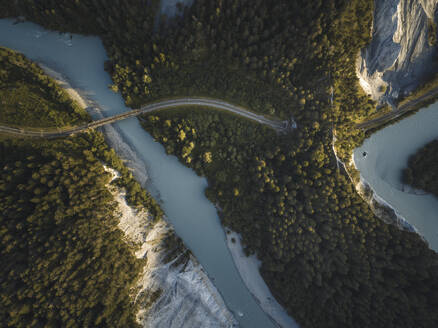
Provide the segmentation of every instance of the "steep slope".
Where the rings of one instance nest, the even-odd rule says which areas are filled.
[[[163,218],[161,209],[133,178],[131,172],[107,145],[111,144],[128,163],[138,181],[144,185],[147,179],[146,169],[112,126],[105,127],[106,143],[102,133],[94,131],[67,138],[52,140],[15,139],[0,136],[0,213],[0,253],[4,264],[0,272],[0,326],[27,327],[31,326],[110,327],[231,327],[238,325],[201,266]],[[5,48],[0,48],[1,123],[35,126],[71,124],[89,118],[85,110],[89,105],[59,74],[44,66],[44,70],[57,81],[46,76],[42,69],[22,55]]]
[[[107,186],[117,204],[117,208],[114,213],[119,220],[118,226],[124,233],[125,239],[135,250],[135,257],[145,261],[138,280],[134,289],[134,303],[138,306],[137,323],[146,328],[161,327],[218,327],[229,328],[237,326],[237,322],[226,306],[220,294],[208,277],[202,266],[186,247],[170,225],[162,218],[155,217],[146,207],[134,208],[127,203],[125,190],[109,184]],[[147,184],[148,176],[147,168],[131,147],[124,141],[117,128],[107,124],[103,129],[106,142],[122,159],[134,177],[143,187]],[[76,90],[57,72],[43,65],[44,72],[52,77],[83,108],[92,108],[90,99],[85,97]],[[113,181],[119,177],[119,173],[113,169],[105,166],[105,171],[110,173]],[[92,115],[99,118],[103,117],[99,108],[95,106]]]
[[[374,21],[372,32],[372,41],[366,48],[362,49],[357,65],[357,71],[361,85],[367,93],[371,95],[374,100],[378,100],[382,103],[386,102],[390,104],[401,95],[407,94],[416,88],[427,75],[437,70],[438,66],[434,60],[436,53],[435,41],[436,27],[436,14],[437,0],[375,0]]]
[[[213,285],[201,266],[175,234],[173,229],[162,219],[156,219],[145,209],[136,209],[128,205],[125,198],[126,194],[125,190],[110,184],[106,184],[117,204],[116,214],[119,220],[118,227],[124,232],[126,241],[136,249],[135,258],[145,260],[145,264],[135,287],[135,302],[140,307],[136,317],[142,327],[235,327],[237,323],[226,307],[218,291]],[[118,172],[111,168],[105,166],[105,171],[111,173],[112,181],[120,176]]]

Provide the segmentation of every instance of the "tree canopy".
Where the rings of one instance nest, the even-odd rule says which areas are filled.
[[[349,161],[352,149],[366,137],[362,131],[350,129],[353,123],[375,112],[375,105],[360,89],[355,71],[355,58],[360,49],[370,40],[373,0],[284,1],[240,0],[198,0],[179,17],[160,20],[160,25],[153,24],[159,2],[137,0],[121,1],[85,0],[70,2],[28,0],[16,2],[2,11],[10,15],[21,15],[52,29],[100,35],[110,58],[105,66],[113,80],[112,89],[121,92],[127,104],[135,107],[153,100],[176,96],[206,96],[224,99],[266,115],[286,119],[293,117],[299,127],[292,133],[282,136],[264,127],[221,113],[204,110],[159,113],[144,117],[143,126],[171,153],[209,180],[207,196],[222,209],[222,223],[241,234],[248,253],[256,252],[262,261],[261,273],[277,299],[303,327],[437,327],[438,320],[438,257],[417,234],[398,230],[376,218],[367,205],[356,193],[345,172],[337,168],[333,143],[341,160]],[[329,99],[333,87],[333,105]]]
[[[408,166],[403,173],[403,178],[404,182],[416,188],[424,190],[438,196],[438,140],[434,140],[417,151],[417,153],[411,155],[408,162]]]
[[[131,174],[114,152],[108,148],[101,133],[95,131],[90,133],[58,140],[11,139],[0,135],[0,254],[2,261],[0,272],[0,327],[136,327],[137,304],[131,298],[137,277],[145,263],[134,256],[132,246],[126,243],[123,233],[117,228],[118,220],[114,211],[116,205],[107,187],[110,177],[104,170],[102,163],[106,163],[120,172],[121,176],[112,182],[127,189],[127,200],[134,206],[141,206],[149,211],[154,218],[161,218],[162,211],[151,197],[133,179]],[[20,54],[1,48],[0,72],[4,73],[0,81],[0,89],[3,94],[1,118],[8,123],[26,122],[31,126],[70,124],[89,119],[85,112],[72,103],[47,76],[43,76],[40,69]],[[23,89],[19,99],[23,106],[17,106],[16,91],[10,87]],[[38,108],[45,103],[48,107]],[[45,117],[46,109],[50,114]]]

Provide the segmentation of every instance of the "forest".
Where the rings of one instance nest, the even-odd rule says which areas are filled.
[[[438,140],[434,140],[423,147],[410,157],[408,161],[408,167],[403,172],[403,181],[408,184],[414,187],[431,193],[438,197]]]
[[[89,119],[85,111],[75,104],[62,88],[57,86],[55,82],[47,77],[42,70],[34,63],[29,61],[22,55],[6,48],[0,47],[0,99],[2,100],[0,104],[0,122],[5,125],[18,125],[24,127],[56,127],[65,126],[68,124],[75,125],[81,121],[85,121]]]
[[[28,19],[52,29],[98,35],[102,38],[109,57],[105,67],[113,78],[112,90],[121,92],[127,104],[133,107],[158,99],[195,95],[221,98],[269,116],[295,119],[299,128],[286,135],[278,135],[269,129],[224,113],[200,109],[161,112],[143,117],[142,124],[167,150],[209,181],[206,196],[221,208],[220,216],[224,225],[242,234],[247,253],[256,253],[262,262],[261,273],[275,296],[302,327],[437,327],[438,322],[438,257],[417,234],[399,230],[378,220],[358,194],[332,152],[334,145],[341,160],[348,163],[353,148],[361,143],[365,136],[364,131],[351,129],[352,125],[375,112],[375,105],[360,89],[354,67],[355,55],[369,41],[373,0],[332,0],[326,1],[198,0],[179,17],[170,20],[162,16],[157,27],[154,23],[158,1],[115,1],[111,7],[101,0],[83,0],[72,2],[20,0],[2,11],[8,16],[24,15]],[[330,101],[331,88],[334,92],[333,105]]]
[[[146,207],[157,219],[162,216],[161,210],[152,198],[142,189],[116,155],[106,144],[101,132],[93,132],[73,137],[57,140],[27,139],[11,139],[6,136],[0,136],[0,252],[2,263],[0,274],[0,327],[137,327],[135,316],[138,306],[131,300],[132,288],[144,263],[134,256],[132,247],[123,240],[123,232],[117,229],[118,219],[114,213],[115,203],[106,186],[110,178],[103,168],[102,163],[106,163],[120,172],[122,177],[112,182],[127,189],[127,198],[131,205]],[[66,97],[49,77],[43,76],[41,70],[22,55],[1,47],[0,70],[2,74],[0,89],[2,93],[1,123],[20,125],[23,121],[30,126],[45,126],[71,124],[89,119],[85,111]],[[17,106],[17,101],[21,102],[22,106]]]

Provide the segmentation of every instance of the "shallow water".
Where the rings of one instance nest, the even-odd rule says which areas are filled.
[[[363,145],[354,151],[354,161],[362,176],[369,184],[373,190],[401,215],[404,219],[418,231],[429,244],[431,249],[438,251],[438,198],[420,191],[416,191],[402,184],[401,179],[402,170],[407,167],[408,158],[427,143],[438,138],[438,102],[421,110],[416,114],[373,134],[370,138],[366,139]],[[364,157],[364,152],[368,154]]]
[[[226,245],[224,233],[215,208],[203,195],[207,184],[205,178],[200,178],[191,170],[179,163],[176,157],[166,155],[163,147],[141,128],[136,117],[115,124],[125,139],[144,162],[149,176],[150,189],[156,198],[160,198],[162,207],[177,233],[184,241],[205,269],[222,295],[228,307],[235,315],[242,327],[274,327],[273,323],[261,309],[249,292],[240,277]],[[86,37],[77,35],[69,36],[47,31],[35,24],[27,23],[12,25],[12,20],[2,19],[0,23],[0,45],[20,51],[30,58],[43,63],[64,75],[72,85],[93,100],[105,116],[113,115],[127,110],[120,94],[115,94],[107,88],[113,82],[103,68],[103,64],[107,57],[101,41],[95,37]]]

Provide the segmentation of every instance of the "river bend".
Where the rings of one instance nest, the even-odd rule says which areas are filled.
[[[401,179],[402,170],[407,167],[409,157],[426,144],[438,137],[438,102],[413,115],[383,129],[373,134],[359,147],[354,151],[354,161],[361,174],[362,178],[366,181],[379,197],[383,199],[421,235],[429,244],[430,248],[438,252],[438,198],[417,190],[413,190],[408,186],[402,184]]]
[[[174,227],[176,232],[200,262],[223,297],[228,308],[233,311],[241,326],[251,328],[263,328],[276,327],[261,309],[244,284],[235,266],[225,242],[225,235],[215,208],[205,197],[204,191],[207,186],[206,179],[198,177],[195,173],[178,162],[176,157],[166,155],[164,148],[151,137],[140,125],[136,117],[113,124],[122,134],[125,140],[133,149],[146,166],[150,189],[155,197],[159,199],[165,214]],[[112,82],[108,73],[104,71],[103,62],[108,59],[100,38],[74,35],[71,41],[69,36],[46,30],[32,23],[12,24],[14,20],[2,19],[0,23],[0,45],[19,51],[31,59],[44,64],[65,75],[74,88],[78,90],[96,105],[105,117],[115,115],[131,109],[125,107],[122,96],[111,91],[108,87]]]

